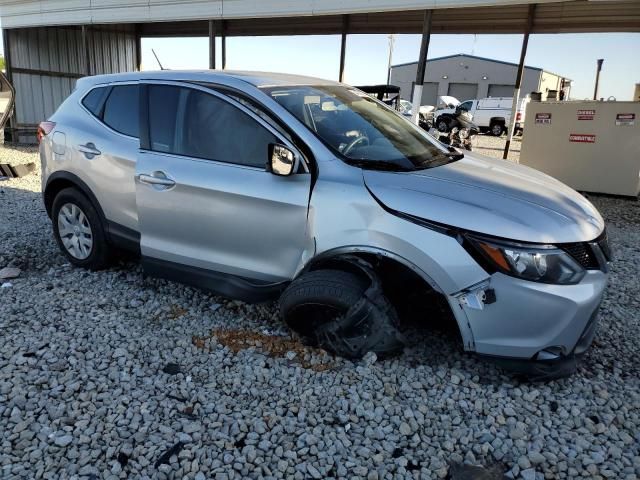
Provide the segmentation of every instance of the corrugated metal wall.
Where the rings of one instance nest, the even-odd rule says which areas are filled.
[[[87,29],[87,42],[88,52],[85,54],[81,27],[44,27],[4,30],[9,51],[8,60],[10,64],[8,68],[16,93],[15,115],[11,126],[14,132],[33,130],[33,126],[51,115],[74,88],[76,79],[88,73],[93,75],[98,74],[131,71],[137,69],[137,42],[134,25],[118,27],[99,27],[93,26]],[[89,59],[89,70],[86,65],[86,55]],[[33,131],[26,134],[31,139]],[[13,140],[25,141],[23,138]]]

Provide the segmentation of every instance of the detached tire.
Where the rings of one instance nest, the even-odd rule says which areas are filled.
[[[110,264],[111,253],[100,217],[89,199],[76,188],[67,188],[60,191],[55,198],[52,205],[52,220],[54,235],[61,250],[73,265],[92,270],[98,270],[106,267]]]
[[[404,347],[398,329],[398,321],[396,311],[379,289],[379,283],[376,278],[372,283],[366,277],[339,270],[318,270],[304,274],[289,285],[280,298],[280,312],[285,322],[309,344],[316,346],[336,355],[353,359],[361,358],[368,352],[373,352],[380,357],[387,357],[400,353]]]

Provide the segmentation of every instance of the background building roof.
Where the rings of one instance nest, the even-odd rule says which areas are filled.
[[[458,57],[462,57],[475,59],[484,61],[518,67],[518,64],[514,63],[490,58],[467,54],[459,53],[435,58],[427,59],[427,63],[442,60]],[[412,62],[408,62],[392,65],[391,68],[417,64],[419,62],[416,61]],[[525,66],[526,69],[542,71],[542,68],[529,66]]]

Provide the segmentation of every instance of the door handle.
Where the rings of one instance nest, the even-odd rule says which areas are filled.
[[[138,179],[140,183],[156,186],[167,187],[167,188],[171,187],[175,185],[175,181],[169,178],[162,172],[154,172],[154,175],[146,174],[139,174]]]
[[[87,158],[90,159],[101,154],[101,151],[96,148],[94,144],[95,143],[89,142],[84,145],[80,145],[78,146],[78,150],[82,153],[84,153]]]

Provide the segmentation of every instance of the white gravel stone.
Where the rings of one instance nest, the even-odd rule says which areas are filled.
[[[546,383],[529,384],[470,354],[463,353],[455,335],[440,330],[410,331],[408,350],[397,359],[356,362],[329,358],[316,351],[269,357],[260,346],[235,352],[211,338],[199,349],[191,338],[208,336],[212,329],[241,329],[274,338],[289,337],[274,305],[250,305],[225,299],[182,285],[144,277],[138,263],[124,258],[106,271],[91,272],[71,267],[56,246],[40,192],[40,175],[0,182],[0,268],[19,268],[22,272],[0,294],[0,478],[81,478],[80,471],[99,478],[310,478],[446,478],[450,462],[497,463],[514,478],[593,478],[630,479],[640,477],[640,377],[638,366],[640,319],[640,204],[636,201],[592,195],[591,199],[604,215],[615,254],[596,339],[572,378]],[[38,162],[34,148],[0,148],[0,163]],[[180,366],[175,376],[162,372],[168,363]]]

